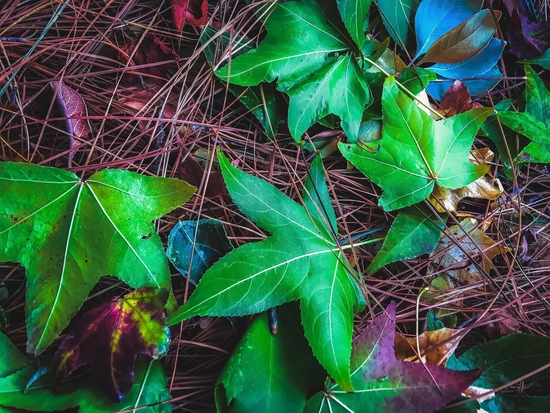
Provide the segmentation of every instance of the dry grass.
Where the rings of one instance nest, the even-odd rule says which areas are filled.
[[[169,0],[86,0],[69,3],[29,56],[28,53],[62,2],[13,0],[1,2],[0,11],[0,87],[14,76],[0,104],[0,160],[23,161],[69,169],[83,177],[106,167],[129,169],[145,174],[173,177],[187,155],[201,149],[211,153],[219,146],[247,172],[266,179],[297,200],[307,173],[306,153],[294,145],[289,135],[281,132],[276,142],[267,141],[255,119],[214,78],[200,51],[197,29],[189,28],[178,34],[170,24]],[[512,181],[503,176],[501,166],[495,163],[490,174],[501,179],[504,191],[496,205],[484,200],[464,200],[460,212],[476,217],[491,238],[513,249],[511,253],[496,258],[490,272],[481,281],[441,291],[438,301],[421,301],[419,316],[423,323],[428,309],[433,307],[455,311],[471,343],[492,339],[514,330],[548,336],[550,319],[549,289],[550,269],[550,175],[544,165],[525,166]],[[191,321],[173,330],[174,343],[165,364],[176,409],[192,412],[203,412],[213,410],[213,384],[246,325],[246,320],[208,319]],[[434,276],[446,269],[430,269],[431,259],[423,257],[391,265],[365,278],[369,308],[355,319],[358,332],[392,300],[397,300],[399,326],[403,332],[414,335],[417,295]],[[377,207],[379,190],[357,171],[350,170],[337,152],[324,160],[334,200],[341,238],[348,238],[376,228],[386,228],[394,217]],[[178,219],[214,218],[223,221],[235,246],[261,239],[266,235],[237,210],[229,197],[206,198],[207,181],[203,181],[195,198],[157,223],[163,240]],[[48,82],[61,80],[80,93],[87,105],[92,132],[88,137],[71,139]],[[0,275],[12,294],[4,307],[12,323],[5,333],[23,350],[26,339],[24,325],[24,271],[19,267],[3,263]],[[147,33],[155,34],[180,55],[160,67],[164,76],[147,76],[159,63],[135,64],[118,60],[123,44],[143,41]],[[257,39],[262,34],[249,11],[234,1],[222,1],[210,8],[211,19]],[[114,278],[103,278],[89,297],[92,303],[127,289]],[[361,274],[376,253],[376,244],[354,249],[349,258]],[[494,102],[518,94],[523,82],[510,71],[502,89],[492,94]],[[175,296],[182,301],[191,291],[183,278],[173,270]],[[142,74],[147,89],[143,91],[139,79],[127,80],[132,75]],[[205,168],[215,167],[210,159]],[[478,147],[488,144],[479,140]]]

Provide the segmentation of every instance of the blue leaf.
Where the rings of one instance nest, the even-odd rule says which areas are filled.
[[[232,250],[232,246],[227,237],[223,224],[219,221],[211,219],[205,219],[198,221],[179,221],[170,233],[168,240],[168,246],[166,254],[170,261],[183,276],[187,278],[189,273],[189,281],[196,285],[206,270],[219,259],[227,253]]]
[[[429,70],[434,72],[443,77],[451,79],[459,80],[481,76],[493,68],[501,57],[506,42],[496,38],[491,40],[487,46],[483,50],[473,57],[459,63],[451,64],[436,64],[428,68]]]
[[[482,95],[496,86],[502,78],[502,74],[496,65],[495,66],[482,75],[477,76],[477,79],[467,80],[463,80],[464,85],[467,86],[471,96]],[[454,82],[454,79],[439,79],[428,84],[427,90],[435,99],[440,101],[447,90]]]
[[[416,13],[415,20],[416,34],[418,49],[415,59],[424,54],[435,41],[459,24],[481,10],[483,4],[483,0],[425,0],[420,3]]]

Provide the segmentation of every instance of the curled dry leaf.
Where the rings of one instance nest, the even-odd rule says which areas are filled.
[[[457,213],[457,207],[459,202],[465,197],[493,200],[497,199],[500,195],[501,191],[493,186],[484,175],[468,185],[461,188],[452,190],[436,185],[433,192],[428,199],[437,211],[441,213],[446,212],[452,212]],[[486,165],[494,158],[494,153],[488,148],[483,148],[471,152],[469,159],[474,165]]]
[[[81,95],[75,90],[66,85],[61,81],[53,81],[49,83],[56,95],[56,100],[61,110],[66,118],[67,127],[69,134],[70,146],[73,150],[74,138],[86,138],[91,131],[87,118],[88,114],[86,105]],[[72,150],[69,159],[69,167],[72,159]]]
[[[465,112],[469,110],[482,107],[482,105],[476,102],[472,102],[468,89],[460,80],[456,80],[450,88],[445,93],[441,101],[439,108],[435,108],[440,113],[446,117],[451,117],[457,114]]]
[[[172,9],[172,15],[174,27],[179,31],[180,31],[188,24],[192,26],[201,27],[208,21],[208,0],[171,0]]]
[[[418,337],[420,349],[423,361],[428,364],[445,366],[448,359],[455,351],[459,343],[462,336],[458,334],[461,330],[460,329],[443,328],[433,331],[426,331]],[[397,359],[407,361],[418,361],[416,350],[416,337],[406,337],[396,333],[394,342],[395,348],[395,355]]]
[[[163,41],[153,34],[147,33],[140,43],[134,40],[122,46],[118,58],[121,63],[127,64],[130,57],[132,57],[132,64],[139,65],[151,64],[161,62],[167,62],[177,60],[179,56],[173,49],[165,45]],[[152,75],[153,81],[162,83],[167,73],[167,64],[162,64],[140,69],[140,73]],[[127,75],[127,80],[131,82],[135,80],[135,75]],[[135,52],[136,45],[138,45]]]
[[[483,276],[474,264],[470,262],[472,256],[479,255],[483,249],[483,255],[481,266],[487,274],[491,265],[491,260],[498,255],[510,251],[510,248],[505,247],[498,245],[482,231],[477,228],[477,221],[471,218],[467,218],[460,222],[460,226],[456,225],[451,226],[442,237],[433,254],[441,257],[433,262],[435,267],[446,269],[445,274],[452,279],[463,284],[470,284],[484,280]],[[456,245],[454,240],[460,241],[461,249]]]

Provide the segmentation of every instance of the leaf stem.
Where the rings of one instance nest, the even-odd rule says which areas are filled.
[[[415,101],[417,102],[429,111],[441,119],[445,117],[431,107],[427,105],[415,95],[410,91],[396,79],[395,81],[397,86],[405,93]],[[379,65],[367,57],[363,56],[363,59],[379,70],[382,73],[388,77],[393,76],[386,71]]]
[[[339,247],[341,250],[345,250],[373,243],[385,240],[385,237],[379,237],[381,238],[376,238],[368,240],[363,241],[358,243],[352,243],[344,245]]]

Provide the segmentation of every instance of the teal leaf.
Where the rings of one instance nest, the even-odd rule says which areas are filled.
[[[229,193],[238,207],[246,216],[272,235],[260,242],[246,244],[232,251],[218,261],[206,272],[189,300],[168,319],[170,325],[196,315],[227,316],[255,314],[290,301],[300,300],[301,317],[306,337],[316,357],[332,377],[346,389],[351,390],[349,367],[354,308],[359,305],[351,270],[345,262],[345,256],[332,236],[330,227],[318,228],[319,223],[332,225],[333,219],[330,215],[324,220],[318,215],[329,206],[324,196],[326,183],[319,184],[320,173],[314,171],[312,182],[306,184],[305,199],[313,210],[309,211],[263,180],[248,175],[235,167],[220,153],[219,160]],[[317,195],[308,190],[314,183],[317,179],[317,188],[322,205],[317,203]]]
[[[241,412],[289,412],[301,412],[305,405],[309,388],[322,386],[326,374],[311,352],[299,321],[299,309],[295,302],[278,308],[279,326],[277,334],[272,334],[269,329],[267,315],[263,313],[255,316],[247,331],[235,349],[216,383],[216,396],[218,411]]]
[[[498,393],[492,398],[482,403],[480,407],[485,411],[492,413],[547,413],[550,405],[550,396],[528,397],[527,396],[511,395],[507,394],[505,395]]]
[[[537,369],[542,366],[550,363],[550,338],[525,334],[512,334],[493,341],[476,345],[468,350],[458,358],[452,356],[447,363],[447,367],[456,370],[469,370],[473,368],[478,368],[482,370],[482,376],[472,385],[486,389],[492,389],[504,385]],[[545,378],[550,378],[550,369],[546,369],[530,377],[529,380]]]
[[[387,235],[381,248],[367,269],[367,273],[372,273],[378,269],[390,263],[432,253],[436,247],[445,225],[444,224],[445,219],[439,220],[426,206],[419,204],[401,210],[395,219]]]
[[[433,43],[456,26],[482,9],[483,0],[425,0],[420,3],[415,18],[415,23],[417,43],[417,49],[416,58],[426,53]]]
[[[414,33],[414,18],[419,5],[419,0],[378,0],[377,3],[383,22],[392,39],[404,50],[411,56],[415,55],[416,43]]]
[[[539,55],[524,62],[531,64],[537,64],[548,70],[550,70],[550,48],[549,48]]]
[[[196,285],[206,270],[215,262],[227,253],[232,250],[232,245],[228,238],[223,225],[220,221],[209,219],[204,219],[197,221],[180,221],[174,226],[169,235],[166,255],[170,261],[184,277],[189,278],[190,282]]]

